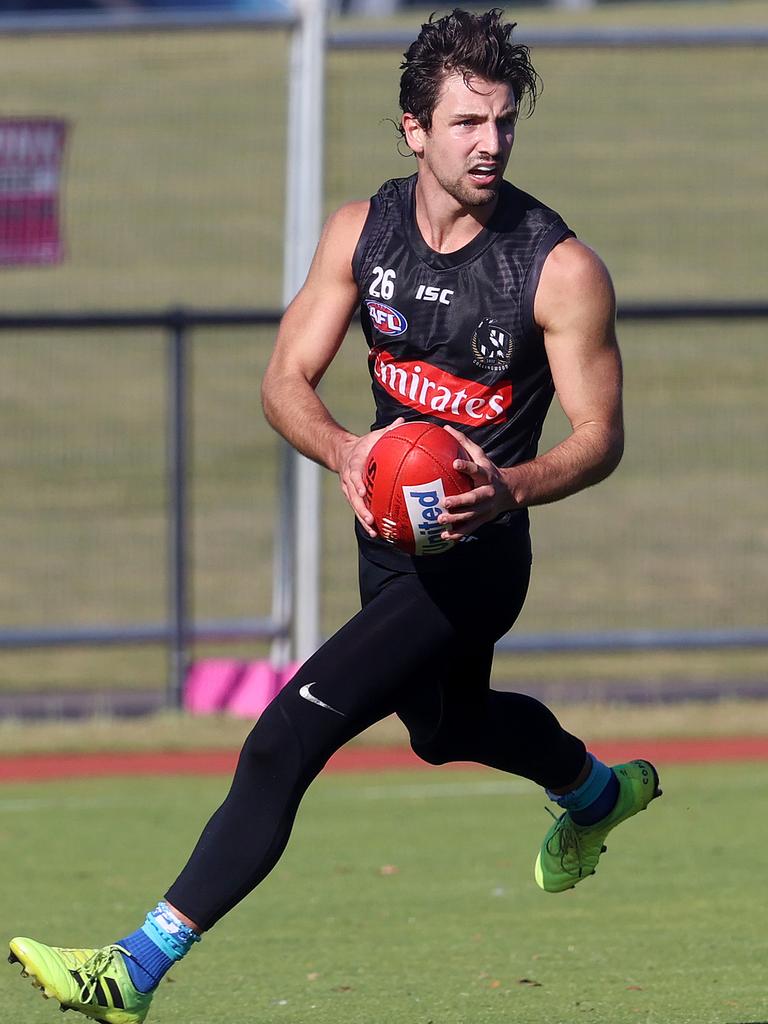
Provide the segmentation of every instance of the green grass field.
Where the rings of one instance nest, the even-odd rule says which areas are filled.
[[[280,305],[287,51],[282,33],[150,33],[1,39],[0,83],[6,113],[64,115],[72,123],[63,201],[69,257],[58,269],[8,269],[0,273],[0,300],[5,310]],[[762,323],[624,325],[621,334],[626,366],[628,448],[619,472],[597,490],[535,513],[537,571],[520,630],[765,626],[768,543],[764,512],[768,498],[763,439],[768,431],[766,329]],[[768,47],[678,50],[542,50],[534,55],[546,84],[535,117],[521,124],[509,177],[559,208],[584,240],[598,248],[614,274],[620,300],[761,298],[768,273],[768,195],[764,180],[768,143],[761,127],[768,98]],[[3,500],[0,509],[0,623],[5,628],[157,621],[165,608],[164,356],[159,335],[104,333],[0,336],[0,421]],[[276,443],[258,411],[258,385],[273,339],[269,330],[196,334],[193,373],[194,610],[199,619],[242,618],[269,613]],[[368,196],[387,175],[409,173],[412,163],[398,154],[390,118],[396,110],[398,52],[329,54],[325,201],[329,209],[348,198]],[[161,685],[167,669],[162,651],[13,652],[0,656],[0,687]],[[598,8],[584,22],[571,15],[520,9],[520,28],[575,24],[766,24],[764,3],[645,4]],[[330,476],[325,484],[323,629],[330,633],[355,609],[356,600],[349,514]],[[691,674],[728,679],[764,673],[764,654],[573,659],[570,672],[657,677]],[[353,330],[323,389],[339,419],[360,432],[370,423],[370,399],[359,333]],[[562,664],[533,659],[503,670],[523,676],[562,672]],[[554,412],[544,442],[562,437],[562,418]],[[398,18],[416,30],[424,11]],[[263,654],[253,644],[237,654]]]
[[[768,1018],[763,968],[768,949],[760,894],[765,861],[759,807],[768,789],[768,769],[763,764],[668,768],[663,772],[664,798],[615,834],[597,875],[569,894],[541,894],[532,879],[532,862],[548,821],[541,793],[528,783],[495,773],[434,771],[362,776],[328,776],[318,780],[304,801],[287,854],[261,888],[225,919],[160,988],[149,1019],[160,1024],[207,1024],[224,1019],[233,1024],[507,1024],[571,1024],[578,1020],[630,1024],[759,1024]],[[4,862],[3,931],[74,945],[108,942],[133,929],[176,873],[204,821],[225,792],[225,779],[162,779],[4,786],[0,792],[0,848]],[[58,1020],[56,1009],[6,967],[0,978],[4,1020],[32,1024]]]

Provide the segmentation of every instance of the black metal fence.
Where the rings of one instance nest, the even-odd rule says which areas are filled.
[[[165,571],[167,613],[163,622],[117,623],[104,626],[67,627],[54,623],[42,628],[0,628],[0,650],[111,645],[164,645],[168,656],[167,705],[179,707],[191,644],[248,640],[273,641],[290,637],[291,622],[271,617],[196,621],[189,608],[189,519],[190,515],[189,474],[189,340],[195,328],[258,327],[277,325],[281,315],[279,310],[202,310],[179,308],[163,312],[8,314],[0,316],[0,332],[54,332],[137,329],[162,331],[165,336],[166,357],[165,412],[166,427],[167,563]],[[511,635],[500,642],[500,649],[510,651],[599,651],[768,646],[768,627],[743,629],[679,630],[635,630]],[[735,303],[664,303],[623,305],[618,318],[627,321],[694,320],[751,320],[768,318],[768,302]],[[288,497],[280,494],[279,503]]]
[[[70,627],[53,624],[45,628],[19,629],[0,628],[0,650],[40,648],[141,645],[164,645],[168,652],[167,706],[179,706],[189,660],[188,651],[191,644],[247,640],[272,640],[289,636],[290,623],[267,617],[230,621],[191,621],[189,595],[190,560],[189,555],[189,349],[190,333],[197,328],[253,327],[277,325],[281,315],[279,311],[259,310],[206,310],[172,309],[162,312],[8,314],[0,317],[0,332],[38,332],[156,330],[164,332],[166,352],[165,392],[166,396],[166,419],[167,599],[167,614],[164,622],[139,623],[117,623],[108,626]]]

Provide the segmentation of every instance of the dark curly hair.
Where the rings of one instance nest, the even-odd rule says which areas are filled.
[[[436,20],[434,13],[422,27],[419,35],[406,52],[401,66],[400,109],[415,116],[422,128],[429,130],[445,77],[453,73],[463,74],[465,80],[475,74],[493,82],[502,82],[511,85],[519,109],[525,104],[528,115],[532,113],[541,81],[531,62],[528,47],[510,42],[510,37],[517,23],[502,23],[503,10],[494,8],[478,16],[459,9]],[[398,129],[404,135],[402,124]]]

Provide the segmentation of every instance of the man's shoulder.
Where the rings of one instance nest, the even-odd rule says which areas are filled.
[[[558,212],[538,198],[505,180],[502,185],[501,196],[501,202],[507,215],[516,220],[523,216],[530,223],[540,223],[544,228],[558,222],[566,223]]]
[[[348,234],[359,237],[372,210],[386,209],[401,201],[408,201],[415,178],[414,174],[408,177],[387,179],[370,199],[350,201],[337,208],[328,219],[326,228],[334,234],[338,232],[342,237]]]
[[[371,204],[369,200],[357,201],[348,202],[337,208],[327,219],[323,233],[325,246],[329,246],[337,252],[353,252],[361,236],[369,214]]]
[[[606,317],[612,319],[615,309],[615,295],[610,275],[605,264],[595,251],[577,239],[572,237],[566,239],[552,249],[543,267],[536,297],[536,321],[543,327],[567,311],[569,316],[579,309],[603,309]]]
[[[596,252],[583,242],[571,236],[553,248],[548,257],[545,266],[548,277],[561,285],[568,285],[576,291],[580,288],[597,280],[610,277],[603,261]]]
[[[362,229],[370,209],[371,200],[354,200],[343,204],[334,211],[329,217],[327,223],[332,230],[342,232],[358,227]]]
[[[413,174],[409,176],[392,178],[383,182],[373,198],[374,202],[387,206],[396,203],[410,203],[417,175]]]
[[[522,207],[525,209],[549,211],[559,216],[559,214],[540,199],[506,180],[502,181],[501,196],[501,200],[506,204]]]

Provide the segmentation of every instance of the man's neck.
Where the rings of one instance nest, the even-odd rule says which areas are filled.
[[[478,206],[464,206],[441,187],[431,188],[419,178],[416,183],[415,196],[416,223],[425,243],[436,252],[443,253],[455,252],[471,242],[484,228],[492,216],[498,203],[498,194],[491,202]]]

